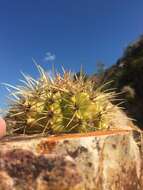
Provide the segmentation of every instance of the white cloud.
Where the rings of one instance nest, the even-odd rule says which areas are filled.
[[[44,60],[47,61],[54,61],[56,59],[56,55],[50,52],[46,52],[46,54]]]

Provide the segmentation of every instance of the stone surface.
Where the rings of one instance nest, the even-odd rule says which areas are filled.
[[[97,132],[83,135],[79,134],[56,136],[43,137],[37,136],[31,136],[6,137],[1,140],[0,145],[0,190],[143,190],[143,175],[141,175],[141,166],[143,171],[141,156],[139,150],[132,136],[132,132],[120,130],[121,131],[113,130],[115,131]]]

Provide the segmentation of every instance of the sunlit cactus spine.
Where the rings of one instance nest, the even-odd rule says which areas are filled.
[[[8,111],[6,116],[9,132],[13,134],[19,133],[26,134],[35,134],[39,133],[46,134],[73,133],[77,133],[88,132],[105,129],[109,129],[110,120],[113,116],[113,105],[109,102],[115,98],[115,93],[108,91],[104,92],[103,87],[104,86],[96,88],[96,85],[89,79],[85,80],[83,74],[79,76],[74,75],[69,72],[63,71],[63,74],[56,73],[53,77],[49,76],[39,65],[37,65],[40,75],[38,81],[29,76],[23,75],[25,79],[20,81],[24,84],[15,87],[7,84],[8,90],[9,88],[13,97],[9,106]]]

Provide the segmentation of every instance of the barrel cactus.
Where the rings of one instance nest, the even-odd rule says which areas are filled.
[[[113,91],[104,91],[104,86],[96,87],[92,80],[88,79],[85,80],[83,75],[77,76],[69,72],[63,71],[63,74],[56,73],[52,78],[46,73],[42,67],[38,65],[37,67],[39,71],[40,75],[38,80],[36,80],[30,76],[23,75],[25,79],[20,81],[24,84],[15,87],[7,84],[8,89],[10,90],[13,97],[9,105],[8,110],[6,117],[8,128],[10,133],[17,134],[35,134],[39,133],[46,134],[73,133],[89,132],[98,130],[107,129],[110,127],[109,123],[114,114],[112,110],[114,106],[109,102],[114,100],[116,95]]]

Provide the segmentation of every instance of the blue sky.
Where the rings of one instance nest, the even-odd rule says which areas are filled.
[[[96,70],[96,61],[102,61],[107,67],[115,63],[118,58],[122,55],[123,51],[127,45],[138,37],[143,33],[143,0],[11,0],[0,0],[0,83],[5,82],[16,84],[21,77],[20,70],[36,76],[36,70],[34,65],[32,62],[32,57],[44,67],[49,70],[53,61],[58,70],[62,64],[66,69],[70,69],[73,71],[78,71],[82,63],[84,70],[88,73],[94,73]],[[0,91],[0,105],[4,106],[6,91],[1,86]]]

